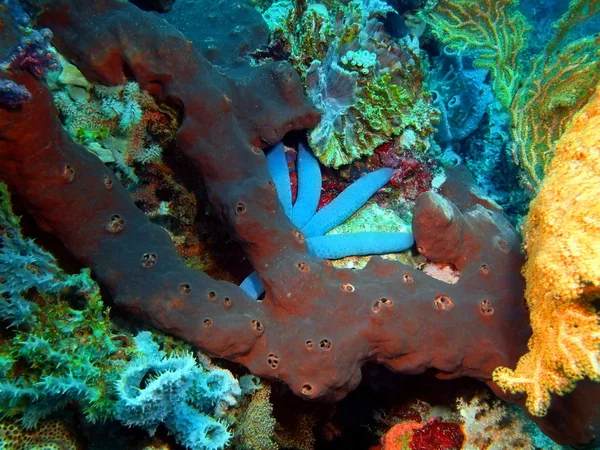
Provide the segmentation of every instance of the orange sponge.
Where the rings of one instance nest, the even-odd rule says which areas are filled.
[[[552,393],[562,395],[573,390],[577,382],[587,377],[600,383],[600,332],[599,317],[594,302],[600,298],[600,87],[583,109],[576,114],[555,146],[555,154],[538,194],[532,203],[524,226],[525,248],[528,259],[522,271],[526,280],[526,299],[530,312],[533,335],[528,344],[529,352],[520,359],[515,369],[500,367],[494,371],[494,380],[503,390],[515,393],[523,392],[527,394],[527,407],[534,416],[543,416],[547,413]]]

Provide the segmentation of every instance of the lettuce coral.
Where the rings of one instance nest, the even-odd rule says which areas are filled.
[[[527,406],[532,415],[543,416],[547,413],[553,393],[562,395],[573,390],[577,382],[587,377],[600,383],[600,327],[598,320],[597,302],[600,297],[600,224],[600,132],[600,88],[591,100],[576,116],[554,148],[555,154],[538,194],[532,203],[525,225],[525,246],[528,258],[523,270],[527,282],[526,297],[530,312],[533,335],[529,343],[529,352],[521,358],[514,370],[504,367],[496,368],[493,379],[504,391],[527,393]]]
[[[322,120],[309,134],[309,142],[315,154],[324,166],[336,168],[351,163],[363,156],[371,155],[377,146],[395,140],[406,130],[414,131],[417,137],[416,147],[423,149],[428,145],[424,142],[433,131],[433,123],[437,118],[437,114],[422,86],[424,76],[417,39],[397,38],[390,35],[383,24],[384,17],[394,9],[379,0],[356,0],[349,2],[332,2],[327,6],[313,2],[296,2],[292,7],[290,2],[277,1],[264,13],[272,32],[272,41],[276,41],[289,52],[289,59],[301,75],[308,95],[322,115]]]

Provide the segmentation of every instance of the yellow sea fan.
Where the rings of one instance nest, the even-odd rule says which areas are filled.
[[[525,295],[530,312],[533,335],[529,343],[529,352],[520,359],[514,371],[504,367],[496,368],[493,379],[502,389],[515,393],[524,391],[527,395],[527,407],[533,415],[544,416],[549,408],[552,393],[563,395],[573,390],[577,382],[586,377],[600,382],[600,326],[598,312],[593,302],[600,299],[600,90],[597,90],[586,106],[575,116],[555,147],[555,154],[538,194],[532,203],[525,225],[525,248],[528,258],[523,270],[527,285]]]

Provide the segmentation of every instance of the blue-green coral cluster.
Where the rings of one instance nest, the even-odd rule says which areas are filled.
[[[147,164],[160,162],[162,157],[162,149],[159,141],[167,140],[168,119],[159,110],[158,106],[150,95],[141,89],[136,82],[129,81],[117,86],[106,86],[89,83],[77,68],[61,58],[61,70],[50,74],[47,78],[53,93],[54,101],[67,131],[74,139],[100,158],[104,163],[115,163],[118,169],[131,181],[138,182],[137,178],[131,166],[135,163]]]
[[[224,447],[231,437],[226,424],[226,411],[235,404],[242,391],[238,382],[229,371],[208,365],[202,367],[190,352],[172,350],[168,356],[153,339],[151,332],[141,332],[131,341],[127,334],[117,333],[102,301],[98,285],[92,280],[88,268],[75,275],[64,273],[52,255],[21,234],[20,222],[13,212],[7,187],[0,183],[0,320],[9,326],[0,334],[0,416],[17,418],[24,428],[31,429],[41,420],[71,404],[76,404],[89,422],[117,419],[128,425],[138,425],[152,433],[162,422],[181,444],[193,450],[216,450]]]
[[[378,0],[361,0],[330,2],[325,5],[316,1],[302,2],[279,0],[262,12],[272,32],[272,39],[279,40],[290,53],[290,61],[301,75],[308,95],[322,114],[322,121],[309,134],[309,142],[315,154],[325,166],[337,168],[366,155],[371,155],[377,146],[397,139],[407,131],[413,149],[425,149],[438,116],[422,86],[423,71],[418,40],[409,36],[399,39],[392,37],[383,24],[384,16],[394,10],[386,3]]]
[[[0,237],[2,241],[0,252],[0,318],[12,328],[7,330],[0,351],[0,413],[9,416],[19,415],[22,424],[27,428],[34,427],[39,420],[75,401],[90,421],[103,420],[113,415],[113,386],[119,369],[124,363],[118,339],[113,332],[97,286],[91,279],[88,269],[71,276],[62,270],[51,255],[39,247],[33,240],[23,238],[18,221],[12,210],[6,185],[0,185]]]
[[[122,373],[117,384],[119,399],[117,403],[117,418],[126,424],[142,426],[152,435],[160,423],[164,423],[179,442],[189,448],[196,449],[216,450],[225,447],[231,436],[223,419],[227,409],[236,404],[241,392],[239,384],[229,371],[216,368],[209,370],[199,365],[191,353],[167,356],[152,339],[151,332],[142,332],[133,339],[139,352]]]

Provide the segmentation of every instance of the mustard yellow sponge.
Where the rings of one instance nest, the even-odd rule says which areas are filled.
[[[528,258],[523,270],[527,285],[525,295],[530,312],[533,335],[529,342],[529,352],[520,359],[514,371],[501,366],[494,371],[494,380],[503,390],[515,393],[523,392],[527,394],[527,407],[534,416],[544,416],[549,408],[552,393],[563,395],[573,390],[577,382],[586,377],[600,383],[600,329],[598,312],[594,304],[600,297],[600,87],[590,100],[575,116],[555,146],[555,155],[551,162],[538,194],[532,203],[524,227],[525,247]]]

